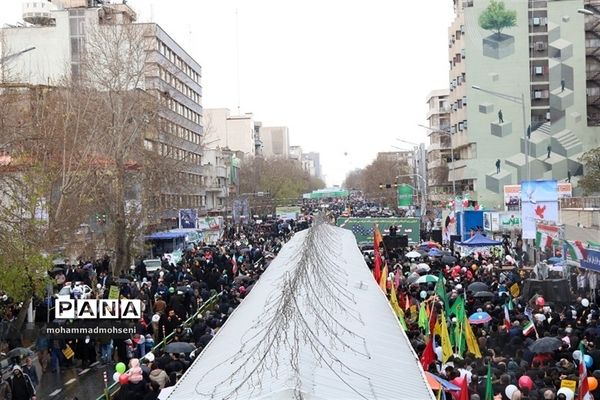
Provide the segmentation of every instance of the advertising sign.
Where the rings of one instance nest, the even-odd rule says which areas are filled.
[[[444,209],[442,212],[443,226],[443,236],[445,241],[450,241],[450,235],[457,235],[457,227],[455,213],[453,210],[448,210]]]
[[[600,251],[598,250],[587,249],[587,251],[584,259],[580,260],[581,267],[595,271],[600,273]]]
[[[390,218],[338,218],[337,225],[343,228],[351,230],[354,234],[358,243],[372,243],[373,239],[374,225],[377,224],[382,235],[387,235],[389,231],[389,227],[393,225],[398,227],[397,236],[407,235],[409,243],[418,243],[420,240],[420,223],[418,218],[402,218],[392,217]]]
[[[199,217],[197,220],[197,229],[203,231],[209,231],[216,230],[216,231],[220,230],[222,221],[222,217]]]
[[[197,215],[197,209],[179,209],[179,229],[196,229]]]
[[[293,207],[276,207],[276,214],[277,218],[283,219],[286,220],[293,219],[295,220],[301,212],[301,207],[295,206]]]
[[[414,194],[413,187],[409,185],[405,184],[400,184],[397,189],[397,204],[399,208],[407,208],[413,204],[413,198]]]
[[[521,187],[522,226],[522,239],[536,239],[536,224],[543,221],[557,223],[558,221],[558,186],[556,180],[538,180],[534,181],[523,181]]]
[[[484,230],[490,232],[499,232],[510,231],[518,229],[521,230],[521,214],[518,212],[484,212]]]
[[[505,210],[515,210],[519,209],[519,204],[521,197],[521,185],[504,185],[504,200]],[[557,185],[558,198],[565,198],[572,197],[572,184],[567,182],[558,182]]]
[[[499,217],[499,231],[509,231],[517,229],[521,229],[522,226],[521,221],[521,214],[518,212],[502,212],[498,213]]]

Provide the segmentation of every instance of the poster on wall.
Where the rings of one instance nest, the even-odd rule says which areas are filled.
[[[179,209],[179,229],[196,229],[197,217],[197,209]]]
[[[556,180],[536,180],[534,181],[523,181],[521,185],[522,228],[523,239],[536,239],[536,223],[545,221],[546,222],[558,223],[558,186]]]
[[[520,209],[521,189],[521,185],[505,185],[503,190],[504,196],[504,201],[505,211],[517,211]],[[572,197],[572,184],[567,182],[558,182],[557,185],[557,193],[559,199]]]
[[[442,212],[443,230],[443,234],[444,240],[450,242],[450,235],[456,235],[457,230],[455,212],[452,210],[448,210],[444,209]]]

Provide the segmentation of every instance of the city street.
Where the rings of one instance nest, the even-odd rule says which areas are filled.
[[[292,1],[270,0],[0,0],[0,400],[248,400],[271,399],[393,400],[600,400],[600,0],[446,0]]]
[[[43,375],[38,391],[38,399],[59,400],[71,400],[75,397],[81,400],[95,400],[98,396],[102,394],[104,386],[103,379],[103,372],[107,371],[110,386],[114,370],[114,366],[111,368],[104,366],[97,362],[85,370],[77,369],[71,369],[63,370],[58,373],[54,373],[48,372]]]

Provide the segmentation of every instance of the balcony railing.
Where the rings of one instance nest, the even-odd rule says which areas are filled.
[[[600,195],[595,197],[576,197],[564,198],[560,199],[560,207],[567,209],[567,208],[574,209],[600,209]]]

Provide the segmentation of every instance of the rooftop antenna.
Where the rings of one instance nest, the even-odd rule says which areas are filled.
[[[236,64],[237,98],[237,103],[238,115],[241,115],[240,82],[240,69],[239,46],[239,29],[238,14],[238,10],[236,7],[235,14],[235,25],[236,39],[235,37],[236,43]]]

